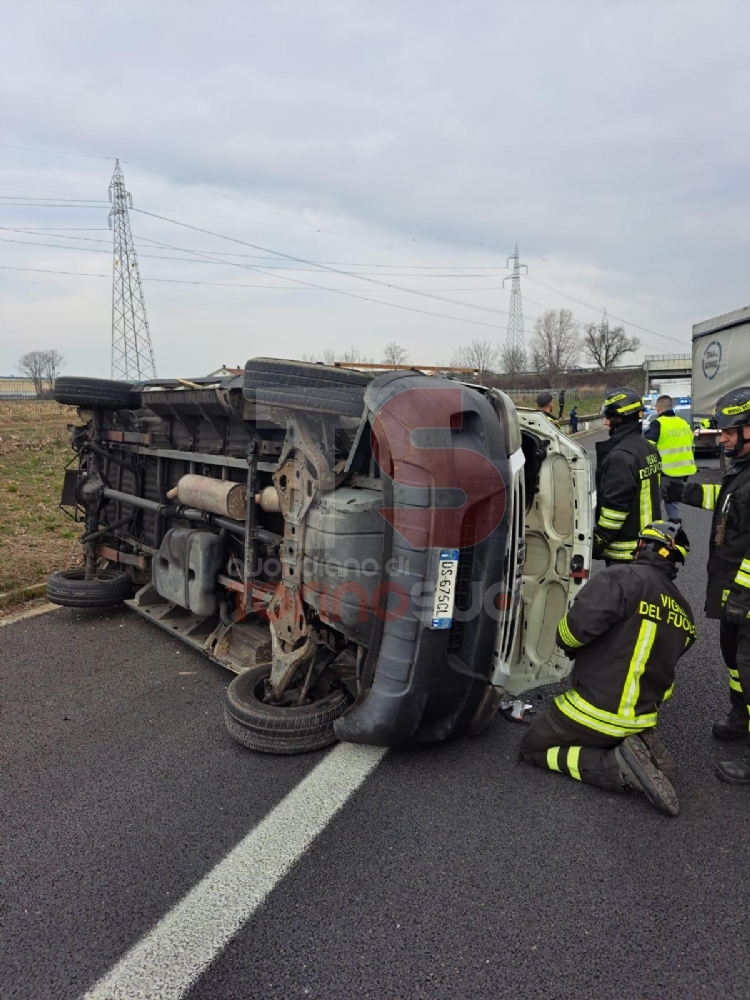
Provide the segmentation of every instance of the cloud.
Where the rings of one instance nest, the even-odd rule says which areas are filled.
[[[691,323],[745,303],[748,264],[749,8],[742,2],[603,5],[591,2],[456,5],[436,3],[350,3],[56,5],[15,9],[16,37],[5,39],[0,81],[4,97],[3,142],[121,157],[135,206],[307,259],[388,266],[396,283],[497,309],[508,309],[500,272],[476,271],[503,263],[517,241],[536,278],[665,336],[639,334],[651,353],[688,348]],[[139,244],[157,358],[165,372],[187,364],[194,373],[254,353],[300,354],[314,341],[342,350],[357,340],[371,354],[396,338],[424,362],[448,358],[457,342],[479,335],[502,340],[506,318],[381,289],[341,276],[295,271],[297,278],[496,326],[494,331],[296,286],[242,268],[148,258]],[[0,369],[7,373],[27,340],[81,331],[66,353],[82,372],[101,373],[108,346],[110,319],[98,279],[0,271],[0,296],[13,323],[0,350]],[[105,198],[112,162],[0,149],[0,193]],[[107,255],[0,243],[0,264],[105,273]],[[0,224],[106,226],[106,205],[82,211],[0,207]],[[226,253],[244,248],[133,214],[134,233],[169,244]],[[583,322],[597,314],[529,281],[525,316],[568,304]],[[276,286],[250,289],[159,283],[166,277]],[[446,277],[417,276],[416,266],[444,264]],[[177,183],[133,167],[136,163],[190,183]],[[49,305],[47,327],[40,329],[40,301]],[[66,320],[53,322],[54,310],[63,308]]]

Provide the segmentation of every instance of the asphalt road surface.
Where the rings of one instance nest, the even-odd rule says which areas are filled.
[[[256,755],[234,744],[222,727],[221,696],[230,676],[126,609],[97,614],[62,609],[0,628],[3,848],[0,989],[2,1000],[76,1000],[114,969],[92,995],[101,1000],[186,996],[192,1000],[406,998],[514,998],[555,1000],[656,1000],[750,996],[748,821],[750,790],[722,785],[712,772],[728,750],[710,738],[710,722],[726,708],[726,681],[714,625],[701,617],[709,515],[687,508],[684,519],[694,548],[679,581],[698,618],[699,641],[680,664],[675,696],[661,713],[660,732],[678,759],[681,816],[668,821],[638,797],[611,795],[558,775],[515,764],[522,726],[498,718],[482,736],[416,752],[391,753],[370,761],[307,847],[301,831],[311,810],[328,808],[331,783],[351,765],[350,748],[287,759]],[[153,935],[170,934],[174,953],[188,970],[182,980],[153,973]],[[255,855],[263,891],[239,883],[236,852]],[[194,971],[201,947],[217,936],[226,912],[237,925]],[[135,946],[129,969],[117,964]],[[134,985],[133,964],[143,977]]]

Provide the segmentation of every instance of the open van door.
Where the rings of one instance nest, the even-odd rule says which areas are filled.
[[[511,462],[515,515],[519,523],[509,535],[509,576],[515,573],[515,584],[500,614],[492,683],[515,697],[533,688],[563,680],[570,672],[573,664],[556,644],[556,627],[589,576],[594,522],[593,480],[590,460],[585,450],[538,411],[520,408],[516,410],[521,432],[521,453]]]

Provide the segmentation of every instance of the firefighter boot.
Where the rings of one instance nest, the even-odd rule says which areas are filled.
[[[648,748],[638,736],[629,736],[614,751],[624,788],[641,791],[657,809],[664,814],[673,817],[679,815],[679,804],[676,792],[668,778],[653,764]]]
[[[653,764],[669,781],[673,783],[676,776],[676,763],[672,754],[659,738],[653,728],[639,733],[638,736],[648,749],[651,760]]]
[[[722,780],[731,784],[750,784],[750,741],[745,747],[741,757],[734,760],[721,762],[717,765],[716,772],[717,776]]]
[[[713,738],[723,741],[737,740],[748,735],[748,710],[743,694],[730,689],[731,708],[725,719],[715,722],[712,727]]]

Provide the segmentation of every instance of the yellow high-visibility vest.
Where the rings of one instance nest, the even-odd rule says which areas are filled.
[[[673,477],[693,475],[698,471],[694,461],[693,446],[693,432],[687,422],[680,417],[659,415],[659,436],[656,446],[661,458],[662,468],[662,473],[667,476]]]

